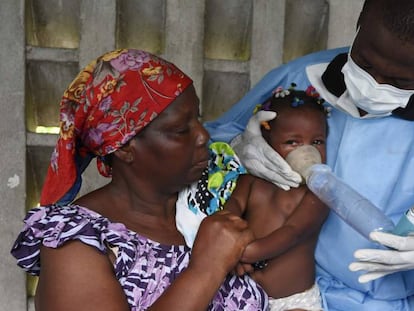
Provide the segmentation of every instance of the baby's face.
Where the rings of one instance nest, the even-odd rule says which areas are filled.
[[[327,131],[326,118],[321,112],[314,109],[293,108],[291,109],[281,111],[271,125],[269,140],[270,145],[284,158],[292,151],[302,145],[311,145],[318,149],[321,155],[322,161],[324,164],[326,161],[326,139]]]

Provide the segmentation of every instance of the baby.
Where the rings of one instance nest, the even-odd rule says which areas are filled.
[[[314,251],[320,229],[328,214],[328,208],[303,184],[299,187],[286,191],[265,180],[248,174],[239,176],[235,189],[224,208],[246,219],[256,237],[255,241],[248,245],[244,252],[241,263],[236,269],[238,274],[249,273],[252,278],[261,285],[270,297],[271,310],[322,310],[319,291],[315,281],[315,272]],[[262,125],[262,134],[266,141],[285,159],[296,158],[295,162],[301,162],[300,153],[307,154],[307,158],[318,158],[324,164],[326,157],[326,140],[328,129],[326,119],[328,112],[312,86],[305,91],[294,90],[294,83],[291,88],[286,90],[279,87],[273,92],[272,97],[261,106],[261,110],[275,111],[277,115],[275,119]]]

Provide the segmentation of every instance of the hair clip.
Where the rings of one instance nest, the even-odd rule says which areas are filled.
[[[259,111],[263,110],[268,111],[270,110],[271,103],[270,100],[266,101],[265,103],[256,105],[253,111],[253,114],[255,114]]]
[[[332,107],[324,107],[325,112],[327,117],[330,117],[331,115],[331,113]]]
[[[271,106],[271,101],[270,100],[266,101],[261,107],[261,110],[269,111]]]
[[[257,104],[253,110],[253,114],[255,114],[259,111],[263,109],[261,109],[262,107],[262,105],[261,104]]]
[[[307,96],[315,98],[317,103],[321,105],[325,102],[325,100],[321,98],[320,99],[320,95],[312,85],[309,85],[305,91],[305,92],[307,95]]]
[[[304,104],[304,100],[300,99],[299,98],[295,96],[293,99],[292,103],[291,101],[291,106],[294,107],[299,107],[297,106],[302,105]]]
[[[305,92],[307,95],[307,96],[315,98],[319,98],[320,96],[320,95],[312,85],[309,85],[305,91]]]
[[[273,96],[276,98],[283,98],[288,95],[290,94],[290,90],[283,89],[283,87],[282,86],[278,86],[275,90],[272,91]]]
[[[297,85],[296,83],[292,82],[289,88],[287,89],[290,91],[294,91]]]

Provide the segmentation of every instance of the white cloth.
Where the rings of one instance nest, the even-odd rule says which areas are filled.
[[[291,295],[291,296],[276,299],[269,297],[269,311],[282,311],[294,309],[298,308],[310,311],[319,311],[323,310],[321,300],[319,288],[317,284],[315,284],[309,289],[303,292]]]
[[[189,198],[196,190],[196,184],[194,184],[189,187],[183,190],[179,193],[177,202],[176,203],[176,224],[177,228],[183,235],[185,240],[188,247],[192,248],[197,233],[202,220],[208,215],[199,210],[190,210],[188,203]]]
[[[209,145],[210,160],[208,166],[204,171],[199,181],[195,182],[185,189],[180,192],[176,204],[176,223],[177,229],[181,232],[185,239],[187,245],[192,248],[198,229],[202,221],[205,217],[223,209],[224,204],[230,196],[235,187],[239,175],[247,173],[245,169],[241,164],[233,149],[227,143],[219,142],[214,142]]]

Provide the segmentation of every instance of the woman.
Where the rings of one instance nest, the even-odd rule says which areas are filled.
[[[247,277],[228,276],[228,272],[236,265],[245,247],[253,238],[245,221],[222,210],[203,222],[192,250],[185,246],[184,238],[177,230],[175,222],[176,203],[179,192],[193,184],[202,185],[209,162],[208,134],[199,121],[199,104],[191,79],[172,64],[151,54],[137,50],[120,50],[103,55],[84,69],[65,92],[61,102],[61,131],[41,195],[41,206],[30,211],[25,220],[25,225],[11,252],[27,272],[40,276],[35,301],[37,310],[257,310],[267,309],[267,298],[262,289]],[[80,187],[82,172],[95,155],[100,174],[113,177],[109,184],[72,202]]]

